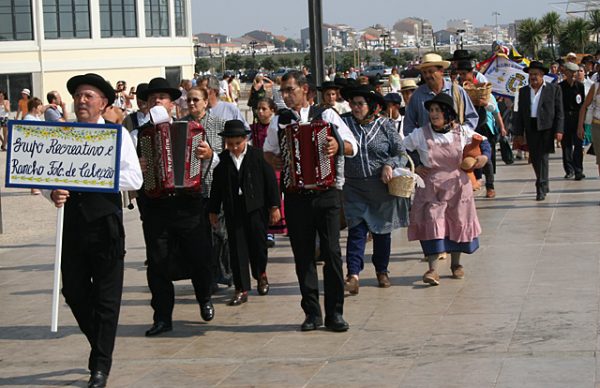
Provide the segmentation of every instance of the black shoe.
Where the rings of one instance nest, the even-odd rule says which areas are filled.
[[[579,181],[585,178],[586,177],[585,174],[581,173],[582,174],[576,174],[575,176],[575,180],[578,181]]]
[[[159,321],[154,323],[150,329],[145,332],[145,336],[153,336],[166,332],[172,331],[172,325],[162,321]]]
[[[325,325],[328,330],[336,332],[343,332],[348,331],[349,327],[348,323],[344,320],[341,314],[336,313],[331,316],[327,316],[325,320]]]
[[[205,302],[200,303],[200,312],[201,316],[204,321],[211,321],[214,317],[214,307],[211,301],[210,300]]]
[[[247,291],[241,292],[243,291],[237,291],[237,289],[234,296],[228,303],[229,306],[237,306],[247,302],[248,298],[248,293]]]
[[[564,179],[570,179],[574,177],[576,175],[572,172],[569,172],[565,174]]]
[[[273,248],[275,245],[275,238],[273,234],[268,234],[267,236],[266,245],[267,243],[267,248]]]
[[[92,371],[91,374],[90,378],[87,385],[88,388],[101,388],[106,387],[108,378],[108,374],[105,373],[100,371]]]
[[[266,273],[263,273],[260,277],[258,281],[257,290],[260,296],[261,295],[265,295],[269,293],[270,287]]]
[[[544,194],[546,193],[540,192],[538,193],[537,193],[536,197],[536,201],[541,201],[545,200],[546,195]]]
[[[321,316],[310,315],[306,315],[306,317],[304,321],[301,326],[301,331],[310,331],[317,330],[321,325],[322,327],[323,323]]]

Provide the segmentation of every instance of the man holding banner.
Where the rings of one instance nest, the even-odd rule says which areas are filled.
[[[80,192],[60,189],[50,191],[50,197],[56,207],[65,207],[65,213],[62,244],[62,263],[61,267],[63,283],[62,292],[77,321],[82,332],[86,335],[91,347],[88,366],[92,374],[87,387],[105,387],[111,366],[121,301],[124,270],[124,233],[121,198],[119,193]],[[114,102],[115,96],[113,87],[99,75],[90,73],[73,77],[67,83],[67,89],[73,97],[75,113],[79,123],[105,124],[102,114],[105,108]],[[120,190],[138,190],[142,184],[142,175],[137,155],[132,141],[127,131],[122,130],[121,137],[119,183]]]

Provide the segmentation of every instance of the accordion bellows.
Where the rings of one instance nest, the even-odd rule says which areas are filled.
[[[308,124],[291,124],[283,129],[284,133],[281,139],[282,156],[287,172],[284,177],[284,188],[289,191],[310,190],[325,190],[334,185],[336,177],[335,157],[328,156],[326,151],[328,145],[327,136],[335,136],[332,125],[322,120],[315,120]]]
[[[147,167],[143,174],[144,181],[143,188],[147,196],[151,198],[158,198],[174,194],[178,189],[190,192],[202,192],[202,173],[201,160],[194,155],[194,151],[201,142],[206,140],[205,132],[202,126],[195,122],[182,122],[164,123],[142,129],[139,135],[139,140],[140,155],[146,159]]]

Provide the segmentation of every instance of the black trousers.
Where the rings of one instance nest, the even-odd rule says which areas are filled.
[[[266,272],[267,262],[267,247],[266,242],[267,226],[268,222],[266,209],[259,209],[247,214],[243,196],[238,196],[234,205],[236,214],[226,218],[231,265],[233,275],[233,279],[236,290],[243,291],[247,291],[251,289],[249,264],[252,271],[251,275],[254,279],[258,279],[260,275]]]
[[[318,279],[315,260],[315,239],[318,232],[321,249],[327,251],[321,256],[325,260],[323,269],[325,312],[327,316],[336,313],[343,314],[344,288],[340,243],[340,224],[341,190],[331,189],[326,191],[314,194],[305,194],[291,193],[285,195],[286,220],[292,249],[294,255],[296,272],[302,296],[301,306],[306,314],[322,316],[319,299]]]
[[[212,251],[210,228],[206,208],[207,200],[202,198],[187,199],[183,198],[174,198],[170,205],[156,208],[149,204],[145,207],[143,227],[147,233],[147,255],[148,259],[147,274],[147,280],[152,295],[151,304],[154,311],[154,322],[162,321],[171,324],[174,305],[174,292],[173,279],[186,278],[191,278],[197,301],[201,303],[210,300],[212,279]],[[174,273],[174,268],[183,272]],[[188,276],[179,276],[183,273]]]
[[[112,214],[88,223],[81,217],[65,217],[63,239],[62,263],[61,267],[63,287],[62,292],[81,330],[87,338],[91,348],[88,364],[90,371],[101,371],[108,374],[111,368],[122,294],[124,265],[124,235],[121,214]]]
[[[562,157],[563,165],[565,173],[570,174],[568,173],[579,175],[583,173],[583,141],[577,136],[578,116],[573,113],[567,113],[565,116],[565,128],[562,140],[561,141]]]
[[[491,132],[487,124],[478,128],[476,132],[486,137],[490,143],[491,149],[491,158],[481,170],[476,170],[475,174],[478,179],[480,178],[482,174],[485,176],[485,185],[487,189],[494,189],[494,178],[496,171],[496,143],[497,136]]]
[[[526,131],[527,142],[529,149],[532,164],[536,177],[536,191],[539,193],[543,192],[545,195],[549,190],[548,179],[549,169],[549,153],[552,151],[554,142],[554,131],[551,129],[541,130],[537,130],[537,124],[536,119],[531,118],[531,128]]]

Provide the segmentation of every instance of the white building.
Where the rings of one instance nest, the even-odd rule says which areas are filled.
[[[0,89],[8,92],[14,112],[21,88],[30,88],[33,95],[45,101],[46,94],[52,90],[58,90],[66,101],[70,102],[66,88],[67,79],[75,75],[91,72],[98,73],[114,85],[119,80],[125,80],[130,87],[159,76],[166,77],[175,87],[181,78],[189,78],[193,75],[195,62],[191,30],[191,0],[6,0],[0,2],[0,83]]]
[[[447,21],[447,28],[448,30],[452,29],[457,30],[464,30],[463,40],[465,44],[468,43],[473,42],[475,38],[474,35],[474,27],[472,23],[467,19],[454,19]]]

